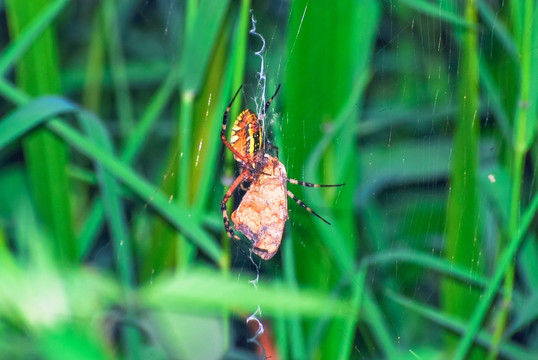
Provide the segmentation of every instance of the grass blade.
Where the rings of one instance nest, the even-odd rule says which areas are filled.
[[[464,28],[458,32],[462,59],[459,71],[461,75],[457,93],[460,100],[453,146],[450,174],[450,191],[448,197],[446,229],[446,243],[444,253],[446,259],[469,269],[470,274],[480,273],[481,269],[476,265],[482,263],[480,259],[481,249],[481,237],[479,233],[479,205],[478,198],[479,144],[480,124],[478,120],[479,108],[479,84],[478,33],[470,28]],[[480,296],[477,291],[469,291],[468,285],[449,279],[444,279],[441,285],[442,301],[444,311],[455,316],[466,318],[472,314]],[[466,22],[477,24],[477,14],[474,3],[468,2],[464,8]],[[447,340],[449,344],[453,344],[455,339],[450,336]]]
[[[8,46],[3,50],[0,56],[0,77],[3,77],[9,69],[32,45],[36,39],[56,18],[64,8],[68,1],[69,0],[58,0],[53,2],[44,9],[19,35],[15,41],[10,42]]]
[[[183,91],[197,93],[201,86],[209,59],[212,50],[214,46],[218,31],[221,25],[229,5],[229,0],[201,0],[196,10],[196,16],[191,30],[187,32],[181,60],[182,66],[182,72],[181,74]],[[211,16],[206,15],[211,13]]]
[[[48,126],[63,137],[75,148],[79,150],[94,160],[99,162],[113,175],[146,201],[165,217],[171,223],[184,231],[187,236],[201,247],[218,264],[221,260],[221,251],[219,247],[199,225],[198,221],[193,218],[192,214],[183,208],[169,203],[168,199],[153,186],[141,178],[122,162],[101,148],[58,120],[50,120]],[[27,118],[27,127],[15,135],[21,136],[32,127],[48,119],[40,115],[38,111],[33,110],[39,105],[39,109],[49,109],[48,115],[52,115],[54,108],[61,110],[57,115],[74,106],[65,100],[56,98],[43,98],[30,103],[14,112],[0,123],[0,130],[4,128],[10,129],[22,118]],[[9,139],[13,140],[13,136],[7,139],[3,136],[4,132],[0,131],[0,144],[7,144]],[[93,116],[82,112],[79,108],[77,111],[83,115],[93,118]],[[58,106],[57,102],[66,102],[64,106]],[[29,119],[28,114],[38,115]],[[47,104],[47,100],[52,102]]]
[[[531,203],[523,215],[517,232],[512,237],[507,247],[500,258],[492,278],[486,290],[482,296],[474,312],[468,325],[464,336],[459,343],[457,348],[452,359],[464,359],[470,348],[474,339],[477,335],[488,310],[490,307],[495,295],[499,290],[502,281],[508,269],[512,264],[512,260],[516,254],[532,221],[538,209],[538,195],[535,195]]]
[[[76,257],[76,244],[72,226],[69,193],[69,180],[66,172],[68,160],[67,148],[65,144],[46,129],[40,129],[25,137],[23,143],[27,167],[32,190],[40,216],[46,225],[47,229],[54,235],[50,240],[54,242],[56,256],[64,262],[69,263],[73,262]],[[50,26],[44,29],[16,66],[17,83],[21,89],[34,95],[46,93],[56,93],[60,90],[59,77],[59,69],[56,39],[53,28]],[[49,21],[51,15],[50,8],[43,12],[49,1],[43,0],[37,0],[31,2],[7,1],[6,6],[8,22],[11,34],[16,39],[23,34],[23,29],[30,24],[41,22],[35,17],[44,17],[43,23]],[[26,42],[28,38],[23,38],[22,46]],[[56,4],[61,7],[62,3]]]

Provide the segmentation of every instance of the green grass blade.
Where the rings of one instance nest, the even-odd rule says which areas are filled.
[[[350,134],[348,130],[355,121],[355,105],[360,99],[369,79],[368,73],[366,71],[361,74],[340,114],[336,117],[332,131],[328,132],[313,149],[307,161],[305,172],[309,178],[313,179],[324,154],[336,138],[341,139],[346,134]],[[336,262],[341,268],[341,272],[345,274],[349,274],[353,272],[355,267],[355,260],[347,245],[344,241],[336,241],[343,239],[342,231],[335,226],[330,228],[323,224],[316,222],[317,230],[321,237],[325,247],[331,251]],[[349,156],[347,160],[341,161],[341,165],[337,167],[337,171],[342,172],[347,168],[346,164],[355,163],[354,159],[349,155],[354,156],[355,150],[352,144],[354,143],[354,134],[351,133],[347,149],[342,146],[339,152],[339,159]],[[315,208],[322,206],[323,202],[312,192],[307,192],[308,203]],[[344,203],[346,204],[338,203],[338,211],[344,213],[351,213],[353,205],[349,202]],[[346,186],[354,187],[354,182],[346,181]],[[338,180],[329,180],[328,183],[340,182]],[[350,228],[349,224],[346,225],[344,232]],[[341,179],[344,175],[337,177]],[[340,233],[337,237],[334,235]]]
[[[464,359],[471,347],[474,339],[477,335],[488,310],[491,305],[495,295],[499,290],[502,281],[508,269],[512,264],[512,260],[516,254],[521,244],[535,214],[538,209],[538,195],[535,195],[531,203],[523,215],[517,232],[511,238],[507,247],[500,257],[497,266],[486,290],[482,296],[476,308],[473,313],[470,321],[468,325],[464,336],[459,343],[453,358],[457,360]]]
[[[74,147],[88,156],[102,163],[105,168],[134,192],[163,215],[169,222],[180,229],[209,256],[216,262],[220,264],[221,258],[221,251],[219,247],[198,224],[198,219],[193,218],[192,213],[183,208],[170,204],[167,197],[155,190],[155,187],[145,181],[124,164],[92,143],[87,140],[67,125],[54,121],[50,124],[50,128],[63,137]]]
[[[400,358],[399,353],[394,340],[395,336],[389,332],[390,325],[385,323],[383,313],[381,307],[375,300],[372,294],[368,291],[367,291],[363,299],[363,307],[361,310],[362,318],[371,326],[373,334],[377,340],[381,352],[385,354],[385,358],[390,359],[396,359]]]
[[[446,10],[440,5],[435,6],[433,3],[423,0],[401,0],[401,4],[402,3],[420,12],[433,17],[447,22],[455,26],[464,27],[468,29],[472,29],[476,30],[477,26],[475,22],[471,21],[467,18],[463,18],[457,14]]]
[[[179,78],[181,86],[179,117],[177,133],[170,151],[167,169],[172,169],[163,186],[164,190],[183,206],[192,207],[197,201],[197,189],[200,183],[199,173],[193,160],[195,152],[201,141],[207,143],[207,137],[202,132],[208,129],[204,120],[207,116],[197,112],[197,105],[202,104],[207,105],[207,98],[202,94],[207,87],[215,90],[215,84],[220,82],[219,78],[223,71],[222,63],[217,49],[226,42],[217,39],[226,40],[226,31],[222,31],[219,36],[218,31],[222,26],[229,2],[225,1],[204,0],[199,2],[191,1],[186,4],[184,34],[181,57]],[[144,275],[177,264],[181,266],[190,263],[194,259],[195,249],[181,237],[177,237],[174,231],[167,224],[157,222],[152,235],[160,240],[153,244],[144,266]],[[218,69],[218,76],[213,73],[215,65]],[[205,156],[205,147],[201,151],[200,157]],[[194,214],[198,209],[192,208]],[[208,111],[206,107],[204,114]]]
[[[493,32],[507,51],[510,56],[516,58],[518,55],[517,47],[511,35],[503,23],[493,11],[490,6],[486,1],[482,0],[477,0],[476,2],[477,6],[480,16],[484,19],[486,24]]]
[[[287,319],[290,336],[289,343],[290,341],[290,354],[292,359],[299,359],[306,358],[306,350],[305,341],[303,333],[303,327],[297,314],[293,314]],[[283,274],[286,284],[290,288],[296,289],[298,288],[295,259],[293,245],[291,235],[288,235],[283,245]]]
[[[25,106],[20,108],[16,111],[4,117],[0,123],[0,149],[17,140],[25,133],[33,129],[49,118],[66,113],[77,111],[78,108],[73,104],[63,99],[50,97],[45,97],[34,100],[32,106]]]
[[[350,358],[352,351],[354,342],[354,338],[356,330],[356,326],[359,320],[360,312],[362,309],[362,301],[364,296],[365,288],[364,283],[365,285],[366,272],[363,268],[357,272],[357,274],[351,279],[352,287],[352,293],[350,299],[350,305],[353,310],[353,314],[346,319],[344,323],[344,329],[342,332],[343,336],[338,359],[346,360]]]
[[[178,75],[180,71],[177,65],[172,67],[153,97],[149,101],[137,124],[136,124],[125,145],[121,152],[120,158],[127,163],[130,164],[137,158],[144,148],[144,144],[147,140],[153,127],[161,114],[165,106],[170,100],[177,89],[178,81]]]
[[[522,16],[523,24],[521,29],[523,33],[516,32],[518,45],[520,53],[519,74],[519,92],[514,115],[514,139],[513,150],[510,155],[512,159],[511,169],[511,192],[508,233],[510,237],[518,233],[520,223],[520,216],[522,197],[524,173],[525,158],[534,135],[536,124],[536,113],[538,97],[538,88],[531,79],[531,75],[536,75],[537,59],[532,46],[537,42],[536,37],[538,28],[533,17],[538,9],[533,1],[522,1],[518,10],[523,10]],[[513,290],[515,278],[515,265],[512,264],[506,271],[504,284],[505,294],[501,310],[497,315],[494,334],[494,344],[489,359],[496,359],[498,351],[508,319],[508,309],[512,299],[511,294]]]
[[[122,151],[120,157],[126,164],[132,164],[139,155],[144,150],[144,144],[150,137],[151,130],[158,119],[165,106],[170,100],[174,91],[177,87],[179,69],[173,68],[149,102],[139,121],[135,126]],[[88,250],[91,242],[95,237],[95,235],[102,226],[103,214],[102,204],[97,200],[90,211],[89,215],[81,233],[79,240],[84,249]],[[81,255],[86,254],[81,248]]]
[[[193,118],[194,96],[192,92],[184,92],[181,97],[180,104],[180,114],[178,127],[179,145],[179,149],[180,157],[176,168],[177,174],[177,181],[175,191],[177,200],[181,205],[189,207],[192,195],[192,185],[194,182],[191,174],[192,152]],[[177,262],[180,268],[193,262],[195,253],[195,249],[184,239],[180,236],[177,246]]]
[[[182,71],[181,75],[183,91],[197,93],[201,86],[204,78],[207,65],[217,37],[217,33],[221,25],[229,5],[229,0],[201,0],[198,5],[192,28],[188,31],[183,49],[181,61],[182,65]]]
[[[529,64],[527,69],[525,69],[525,74],[530,74],[531,79],[534,79],[538,77],[538,53],[534,50],[538,48],[538,25],[536,21],[532,21],[529,29],[531,41],[525,44],[528,48],[526,50]],[[528,104],[524,103],[523,105],[527,105],[529,107],[528,112],[528,119],[536,119],[538,115],[538,83],[535,81],[530,81]],[[526,148],[530,148],[536,136],[537,125],[535,121],[532,120],[527,123],[527,128]],[[532,19],[536,19],[538,15],[538,6],[535,5],[534,12]]]
[[[28,99],[28,95],[22,90],[17,88],[12,84],[4,79],[0,77],[0,93],[4,97],[8,99],[12,102],[18,104],[22,104]]]
[[[78,235],[79,251],[79,258],[82,259],[84,258],[90,249],[96,238],[96,233],[103,227],[104,211],[102,202],[100,198],[96,198],[94,201],[92,206],[85,219],[84,225],[80,231]]]
[[[103,79],[105,71],[105,33],[103,27],[102,11],[96,11],[93,18],[90,42],[87,54],[87,61],[85,69],[85,79],[83,88],[82,103],[88,110],[99,113],[103,88]]]
[[[185,209],[169,203],[168,199],[153,186],[141,178],[122,162],[60,121],[52,120],[48,125],[51,129],[60,134],[75,148],[79,150],[94,160],[98,161],[113,175],[146,201],[165,217],[170,223],[181,229],[215,261],[219,263],[221,259],[221,250],[217,245],[198,224],[197,219],[193,218],[192,214]],[[35,111],[36,103],[30,103],[4,119],[0,124],[0,130],[14,128],[14,123],[23,118],[27,118],[27,127],[15,135],[19,136],[41,122],[48,120],[46,117],[40,116],[39,112]],[[48,115],[52,115],[54,109],[57,105],[59,111],[56,115],[63,113],[68,108],[74,106],[65,100],[54,98],[45,98],[36,101],[40,109],[46,109],[50,107]],[[3,136],[4,132],[0,131],[0,144],[7,144],[9,140],[14,141],[13,135],[8,139]],[[57,101],[67,103],[63,106],[58,106]],[[36,117],[30,119],[28,115],[33,113]],[[52,102],[47,104],[47,100]]]
[[[197,311],[203,311],[219,315],[223,309],[229,309],[241,313],[253,313],[259,305],[265,315],[273,316],[288,315],[298,315],[304,317],[314,317],[325,315],[341,318],[345,318],[351,314],[352,308],[346,300],[330,298],[320,291],[298,290],[267,282],[260,282],[257,287],[253,287],[248,281],[244,281],[243,277],[231,276],[214,271],[207,271],[194,270],[187,272],[177,272],[170,276],[162,276],[151,284],[141,288],[139,294],[142,305],[158,309],[165,309]]]
[[[39,213],[47,228],[54,236],[49,240],[54,242],[56,255],[66,263],[72,262],[76,257],[77,252],[73,229],[69,195],[69,180],[66,172],[68,160],[67,148],[65,144],[46,129],[40,129],[25,137],[23,144],[32,191]],[[18,63],[16,67],[17,83],[21,89],[34,95],[46,93],[55,93],[60,90],[58,57],[56,40],[53,27],[49,26],[39,36]],[[42,10],[50,3],[46,0],[29,2],[11,1],[6,2],[7,18],[12,37],[16,39],[23,34],[23,28],[36,21],[36,17],[43,17],[51,13]]]
[[[512,125],[500,97],[502,93],[501,93],[492,76],[491,70],[487,64],[483,59],[480,59],[480,78],[481,84],[487,95],[487,99],[492,111],[495,115],[500,127],[501,133],[509,143],[513,143],[512,129]]]
[[[106,216],[107,216],[119,274],[123,285],[128,288],[134,287],[135,281],[135,276],[133,272],[133,268],[134,262],[132,254],[132,246],[126,224],[126,218],[119,193],[119,188],[114,178],[107,173],[99,163],[97,163],[96,170],[101,190],[101,197]],[[114,153],[111,143],[107,136],[106,131],[97,120],[88,116],[80,116],[81,123],[82,127],[94,144],[100,147],[107,152]]]
[[[530,235],[527,239],[522,246],[519,260],[518,269],[521,273],[522,282],[525,284],[525,288],[529,289],[529,290],[533,295],[538,294],[538,278],[534,275],[538,273],[538,243],[536,236]],[[522,315],[519,313],[518,317]],[[514,327],[513,323],[511,327]]]
[[[353,190],[358,182],[356,155],[356,131],[337,131],[339,117],[342,113],[342,129],[356,122],[360,113],[355,105],[360,99],[368,74],[369,62],[380,15],[380,4],[376,1],[321,3],[305,1],[296,1],[292,3],[287,36],[287,59],[284,67],[283,96],[287,121],[282,122],[283,145],[280,152],[290,178],[328,184],[345,182],[347,186],[337,189],[321,190],[289,188],[300,198],[306,198],[301,194],[315,192],[319,197],[310,194],[306,197],[308,205],[321,214],[326,213],[329,207],[334,208],[332,228],[303,212],[290,201],[290,217],[294,232],[297,279],[299,283],[308,283],[320,288],[332,289],[342,276],[350,276],[354,272],[358,245],[355,220],[353,216]],[[340,320],[329,323],[328,329],[315,355],[324,358],[337,358],[341,353],[341,339],[355,338],[345,331],[350,328]],[[301,178],[301,169],[307,164],[315,145],[324,141],[324,152],[319,150],[315,168],[306,167],[307,178]],[[336,140],[329,143],[326,139],[334,139],[326,130],[331,124],[337,135]],[[306,343],[310,343],[309,337],[316,335],[307,331]],[[323,252],[324,247],[330,249],[329,253]],[[319,201],[321,196],[326,196],[325,201]],[[308,246],[298,246],[305,241]],[[344,111],[349,104],[350,111]]]
[[[525,331],[525,327],[530,326],[538,319],[538,292],[535,291],[534,293],[527,297],[523,299],[523,301],[518,304],[518,310],[517,315],[513,321],[510,325],[509,329],[507,329],[507,333],[512,336],[518,332]],[[524,255],[524,251],[526,250],[526,246],[522,246],[521,254]],[[530,240],[536,240],[534,239],[527,239]],[[531,243],[528,240],[527,243]]]
[[[478,121],[479,107],[479,56],[478,32],[466,27],[459,35],[462,61],[459,69],[460,75],[457,93],[460,100],[452,154],[452,160],[450,172],[450,191],[448,197],[446,229],[446,243],[443,256],[448,260],[467,268],[471,274],[480,273],[481,240],[479,218],[478,186],[480,121]],[[473,312],[480,295],[477,291],[470,291],[468,285],[449,279],[444,279],[441,285],[442,307],[447,313],[464,318],[469,317]],[[468,2],[464,8],[466,22],[473,24],[477,23],[477,15],[474,3]],[[447,338],[448,343],[453,345],[455,338]]]
[[[456,264],[436,256],[409,250],[390,250],[392,251],[383,252],[363,258],[362,266],[374,267],[378,267],[382,265],[393,265],[400,263],[409,263],[418,265],[424,268],[424,270],[435,271],[449,276],[460,281],[466,285],[471,284],[485,288],[488,283],[488,279],[478,274],[470,273],[468,267]]]
[[[0,56],[0,77],[3,77],[5,74],[15,63],[32,45],[36,39],[56,18],[68,2],[68,0],[57,0],[48,5],[24,30],[24,31],[20,33],[15,41],[10,42],[8,46],[3,50]]]
[[[429,307],[425,304],[414,301],[388,290],[384,292],[388,298],[396,302],[406,308],[434,322],[455,333],[464,333],[465,329],[465,324],[455,318],[441,312],[437,309]],[[514,343],[509,342],[503,344],[501,347],[500,352],[502,356],[511,359],[523,359],[527,360],[534,359],[533,355],[529,354],[527,350]],[[481,331],[477,336],[477,342],[483,346],[488,347],[492,346],[492,336],[485,331]]]
[[[248,41],[252,35],[249,34],[249,27],[251,24],[251,0],[241,0],[238,24],[235,30],[235,35],[233,40],[232,47],[235,51],[231,55],[233,65],[229,69],[232,73],[231,89],[228,85],[221,93],[225,98],[223,104],[229,101],[233,95],[233,89],[237,89],[244,83],[247,76],[245,71],[247,56],[249,54],[248,47]],[[224,168],[224,178],[231,178],[234,174],[233,165],[235,161],[231,152],[226,150],[224,157],[224,164],[228,164]],[[240,96],[235,101],[231,109],[231,114],[239,114],[242,108],[242,97]],[[228,255],[232,247],[231,240],[223,232],[223,247]],[[227,206],[227,212],[232,211],[232,203],[235,197],[235,195]],[[229,138],[230,128],[228,125],[228,132],[226,136]],[[217,141],[221,147],[221,142],[218,139]],[[231,266],[228,261],[227,266]],[[214,164],[216,167],[216,160]]]
[[[135,275],[134,271],[135,261],[132,253],[134,249],[126,225],[126,216],[122,204],[119,192],[119,186],[114,178],[96,161],[96,170],[99,180],[101,191],[104,210],[107,217],[114,249],[116,264],[122,284],[127,294],[135,285]],[[114,153],[113,148],[105,130],[96,118],[94,118],[87,113],[82,113],[79,118],[85,131],[95,144],[101,147],[106,151],[112,154]],[[140,348],[140,337],[137,329],[125,326],[122,330],[126,352],[131,359],[137,359]],[[131,306],[127,305],[127,311],[130,317],[134,313]]]
[[[111,70],[114,86],[114,91],[116,98],[116,110],[118,115],[121,134],[121,138],[126,138],[133,128],[134,124],[134,117],[133,106],[131,98],[124,56],[122,50],[122,45],[120,33],[118,26],[121,24],[119,15],[117,11],[116,0],[107,0],[102,3],[103,20],[107,37],[108,53],[110,61]]]

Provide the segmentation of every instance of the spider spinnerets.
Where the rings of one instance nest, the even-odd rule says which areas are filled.
[[[253,252],[265,260],[271,259],[277,252],[281,241],[285,223],[288,218],[287,205],[287,195],[308,211],[330,225],[330,223],[310,208],[287,189],[287,182],[308,187],[338,187],[346,184],[324,185],[310,183],[288,178],[285,167],[278,159],[278,149],[273,146],[269,147],[276,150],[277,156],[274,157],[267,153],[263,139],[263,130],[260,125],[257,115],[250,109],[245,110],[240,113],[233,125],[230,141],[226,139],[226,127],[230,109],[241,88],[242,84],[230,102],[224,113],[220,137],[225,146],[233,152],[235,160],[239,163],[240,173],[226,193],[221,203],[221,209],[223,217],[225,230],[230,238],[240,240],[230,223],[226,209],[226,205],[236,188],[245,183],[249,186],[238,207],[232,214],[232,218],[235,228],[246,236],[251,242]],[[274,94],[265,105],[261,116],[265,116],[267,110],[280,89],[279,84]]]

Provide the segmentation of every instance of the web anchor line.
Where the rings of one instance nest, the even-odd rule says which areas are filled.
[[[252,27],[248,33],[257,37],[261,40],[262,44],[260,49],[254,53],[254,54],[260,58],[260,70],[257,74],[258,80],[258,88],[261,88],[261,100],[259,104],[255,99],[256,106],[256,110],[259,120],[263,123],[265,115],[262,109],[266,101],[265,96],[266,84],[265,65],[263,52],[264,54],[266,44],[265,40],[263,36],[257,32],[256,27],[257,22],[254,15],[254,11],[252,9],[250,10],[251,16],[251,21]]]
[[[252,28],[250,29],[249,34],[256,36],[261,40],[262,44],[260,49],[254,53],[254,54],[260,58],[260,70],[257,74],[258,80],[258,89],[261,89],[261,100],[259,104],[255,98],[256,110],[257,114],[263,128],[265,125],[265,111],[263,111],[266,102],[265,97],[266,83],[265,66],[263,53],[264,53],[266,43],[264,37],[256,31],[256,20],[252,8],[250,11]],[[257,317],[261,315],[261,309],[258,304],[256,311],[246,319],[246,325],[253,321],[257,324],[257,329],[255,333],[251,338],[247,339],[247,342],[255,344],[261,349],[262,355],[262,359],[267,359],[267,354],[265,348],[259,340],[259,338],[264,332],[264,327],[262,321]],[[257,291],[257,286],[259,279],[259,271],[260,265],[256,263],[252,257],[252,251],[250,257],[251,262],[253,263],[256,269],[256,278],[249,281]]]

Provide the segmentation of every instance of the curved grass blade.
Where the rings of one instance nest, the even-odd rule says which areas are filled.
[[[433,308],[423,303],[411,300],[401,295],[388,290],[385,293],[386,297],[412,311],[455,333],[463,333],[465,330],[465,324],[456,318],[439,311],[439,309]],[[525,349],[512,342],[502,343],[500,350],[500,354],[504,357],[511,359],[531,360],[535,358],[535,355],[530,354],[527,349]],[[485,347],[492,347],[492,336],[485,331],[481,331],[477,336],[477,343]]]
[[[453,359],[464,359],[480,329],[482,323],[495,295],[499,290],[503,278],[523,240],[524,236],[530,225],[538,208],[538,194],[534,196],[532,202],[524,213],[518,231],[512,237],[506,249],[502,254],[492,278],[489,283],[488,287],[483,295],[474,311],[464,336],[459,343],[454,355]]]
[[[162,193],[155,191],[155,187],[140,177],[121,161],[67,125],[58,120],[50,120],[46,125],[52,130],[61,136],[75,148],[94,160],[99,162],[113,175],[153,207],[175,226],[182,231],[217,263],[221,261],[221,249],[200,226],[200,221],[189,211],[174,204],[170,204],[168,200]],[[30,129],[48,120],[54,115],[65,113],[69,108],[80,116],[86,116],[83,111],[65,99],[55,98],[42,98],[31,102],[12,113],[0,123],[0,149],[7,144],[21,136]],[[19,121],[23,121],[24,127],[15,125]]]
[[[318,291],[298,290],[276,283],[261,282],[255,287],[240,276],[211,271],[192,270],[188,272],[176,272],[169,276],[162,276],[151,284],[141,288],[139,293],[141,305],[158,309],[173,309],[183,311],[187,309],[201,311],[205,314],[212,313],[219,316],[224,308],[241,313],[252,313],[259,307],[263,309],[264,315],[276,316],[283,315],[297,315],[311,318],[324,315],[341,318],[346,318],[354,311],[347,300],[332,298]]]
[[[433,4],[424,0],[403,0],[400,2],[418,11],[431,16],[447,22],[453,25],[467,28],[476,30],[477,28],[476,24],[467,20],[456,14],[447,10],[443,9],[441,5],[436,6]]]
[[[6,48],[1,52],[0,59],[0,77],[3,77],[10,68],[30,47],[36,39],[50,24],[60,13],[64,8],[68,2],[68,0],[57,0],[46,7],[18,36],[14,41],[10,42]]]

